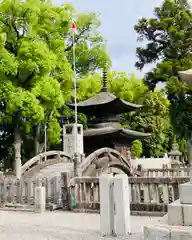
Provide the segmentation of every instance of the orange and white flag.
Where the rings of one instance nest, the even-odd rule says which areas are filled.
[[[77,31],[77,27],[75,23],[73,21],[72,26],[72,32],[75,34],[79,33]]]

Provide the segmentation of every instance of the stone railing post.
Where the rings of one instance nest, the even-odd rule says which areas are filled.
[[[150,196],[149,185],[147,184],[143,184],[143,191],[144,203],[150,203]]]
[[[76,153],[74,156],[74,177],[81,177],[82,176],[81,161],[81,156],[80,155]]]
[[[21,178],[21,169],[22,165],[21,158],[21,141],[17,140],[19,141],[16,140],[14,144],[15,152],[15,170],[16,178],[19,179]]]
[[[38,213],[44,213],[46,208],[46,200],[45,187],[39,187],[39,186],[35,188],[35,212]]]
[[[69,173],[65,172],[61,174],[62,187],[61,188],[62,194],[61,192],[62,204],[62,209],[65,210],[71,210],[73,206],[71,205],[74,205],[70,202],[72,201],[71,196],[72,198],[71,193],[73,192],[75,185],[76,184],[71,184],[73,185],[69,186],[70,177],[69,179]]]
[[[114,225],[115,230],[115,234],[118,236],[126,236],[131,233],[131,228],[130,209],[130,204],[129,191],[129,187],[128,176],[125,174],[119,174],[114,177],[114,188],[113,193],[114,193],[115,213]]]
[[[103,174],[99,179],[100,200],[100,228],[102,236],[109,236],[114,234],[114,211],[113,192],[113,178],[112,174]]]

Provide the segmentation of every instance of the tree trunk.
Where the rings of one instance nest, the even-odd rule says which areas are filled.
[[[35,150],[34,154],[35,156],[39,154],[40,152],[40,144],[39,140],[40,134],[40,129],[41,127],[39,123],[36,127],[35,132],[34,145],[35,143]]]
[[[189,138],[188,141],[188,161],[191,165],[192,163],[192,133],[191,133]]]

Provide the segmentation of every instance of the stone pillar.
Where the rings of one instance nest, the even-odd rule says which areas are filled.
[[[35,190],[35,212],[38,213],[44,213],[45,211],[46,203],[45,188],[46,187],[36,187]]]
[[[169,202],[169,189],[167,184],[163,184],[162,186],[163,192],[163,203],[168,204]]]
[[[22,165],[21,158],[21,141],[17,140],[19,141],[16,140],[14,144],[15,152],[15,170],[16,178],[19,179],[21,178],[21,169]]]
[[[192,134],[191,132],[188,142],[188,158],[190,165],[190,183],[192,183]]]
[[[70,176],[68,172],[63,172],[65,173],[61,173],[61,181],[62,185],[61,190],[61,196],[62,208],[65,212],[66,210],[68,211],[72,209],[72,205],[76,205],[74,204],[72,204],[72,196],[74,199],[74,194],[75,182],[70,184],[70,180]],[[70,185],[70,189],[69,186],[69,184]]]
[[[81,158],[80,154],[76,154],[78,153],[74,154],[74,176],[77,177],[81,177],[82,176],[81,163]]]
[[[143,189],[144,199],[144,203],[150,203],[150,198],[149,185],[147,184],[143,184]]]
[[[83,162],[85,158],[85,154],[83,152],[80,157],[81,157],[81,164]]]
[[[130,206],[129,191],[128,176],[125,174],[119,174],[114,177],[114,191],[115,213],[115,222],[114,220],[115,226],[115,234],[118,236],[125,236],[131,233],[131,227],[130,220],[131,222],[130,215]]]
[[[111,174],[103,174],[99,179],[100,200],[100,228],[102,236],[113,235],[114,233],[114,211],[113,192],[113,175]]]

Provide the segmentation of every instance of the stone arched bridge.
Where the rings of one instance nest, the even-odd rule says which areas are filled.
[[[117,151],[113,149],[109,148],[102,148],[97,150],[84,159],[82,162],[81,168],[84,176],[94,176],[99,175],[103,173],[107,173],[112,172],[116,173],[123,172],[127,174],[128,175],[132,175],[131,167],[126,159]]]
[[[103,173],[125,173],[130,176],[133,174],[132,169],[130,165],[126,159],[117,151],[113,149],[109,148],[102,148],[97,150],[85,158],[81,158],[81,168],[83,176],[98,176]],[[30,178],[39,175],[39,174],[44,175],[50,175],[50,171],[54,174],[56,172],[58,173],[66,171],[71,172],[73,171],[73,163],[71,157],[66,153],[62,151],[49,151],[40,154],[31,159],[22,166],[21,171],[21,176],[24,178]]]

